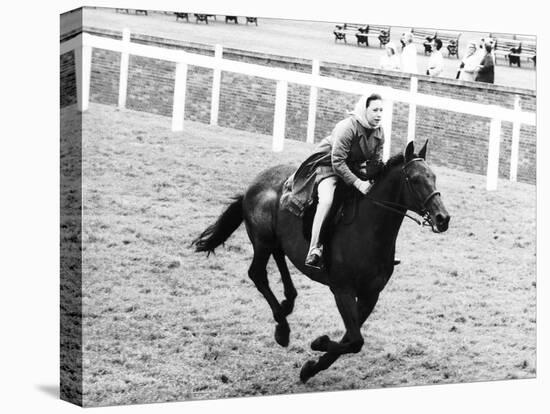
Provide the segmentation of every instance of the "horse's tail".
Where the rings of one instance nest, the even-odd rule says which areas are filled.
[[[202,232],[201,235],[192,242],[196,252],[208,252],[208,254],[213,253],[215,249],[226,241],[235,230],[239,227],[243,220],[243,194],[233,197],[234,200],[219,217],[215,223],[211,225]]]

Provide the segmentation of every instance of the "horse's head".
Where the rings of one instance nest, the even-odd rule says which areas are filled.
[[[401,170],[405,184],[405,189],[402,195],[404,203],[408,209],[426,218],[434,231],[439,232],[443,232],[447,230],[449,225],[450,217],[443,203],[440,193],[436,188],[436,176],[428,165],[425,160],[428,140],[417,155],[414,154],[414,145],[412,141],[406,147],[404,159],[404,163]]]

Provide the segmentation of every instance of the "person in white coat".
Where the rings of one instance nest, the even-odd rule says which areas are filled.
[[[380,68],[386,70],[400,70],[400,61],[398,56],[396,53],[396,45],[392,42],[386,43],[386,54],[381,57],[380,64]]]
[[[413,42],[413,35],[409,32],[404,35],[405,46],[402,51],[401,60],[401,68],[403,72],[407,72],[415,74],[419,73],[418,72],[417,59],[417,51],[416,47]]]
[[[477,46],[475,42],[470,42],[468,45],[466,55],[463,59],[462,62],[458,77],[459,80],[475,81],[477,67],[480,63],[482,58],[477,52]]]
[[[432,43],[432,53],[431,53],[426,74],[430,76],[439,76],[443,70],[443,56],[441,52],[442,45],[442,41],[436,37]]]

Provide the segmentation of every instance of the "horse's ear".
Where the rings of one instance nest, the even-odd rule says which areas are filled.
[[[424,145],[420,151],[418,155],[421,158],[425,160],[426,158],[426,154],[428,141],[427,139]]]
[[[409,142],[405,150],[405,162],[407,162],[411,160],[414,154],[414,142],[412,141],[410,142]]]

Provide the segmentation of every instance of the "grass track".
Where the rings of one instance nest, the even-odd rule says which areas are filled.
[[[536,253],[535,186],[499,181],[499,191],[486,193],[484,177],[434,166],[440,190],[452,218],[449,232],[438,236],[405,221],[398,239],[398,254],[403,261],[382,293],[378,305],[363,328],[366,343],[360,354],[346,356],[304,385],[297,379],[301,365],[318,354],[309,349],[310,342],[322,333],[340,337],[344,328],[328,289],[307,279],[290,267],[299,294],[294,313],[290,316],[291,342],[285,350],[273,341],[274,324],[268,305],[246,275],[252,251],[242,227],[209,259],[190,250],[189,242],[219,215],[225,203],[265,167],[285,162],[297,164],[311,152],[309,144],[286,141],[284,154],[272,154],[270,137],[188,122],[183,133],[171,133],[169,118],[93,104],[83,118],[83,208],[84,405],[105,405],[395,386],[402,386],[535,377],[536,340]],[[282,287],[272,261],[268,270],[276,294],[281,297]],[[78,134],[76,123],[62,122],[62,134]],[[74,106],[61,111],[67,119],[76,113]]]

